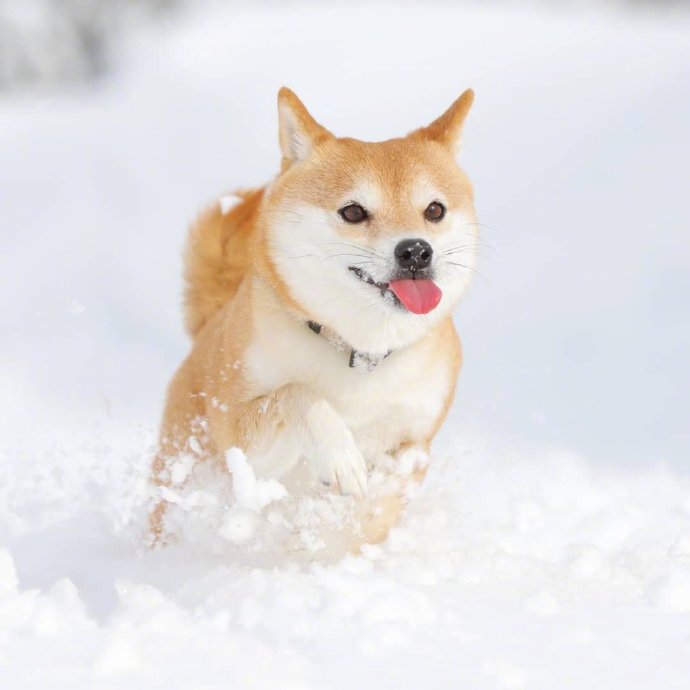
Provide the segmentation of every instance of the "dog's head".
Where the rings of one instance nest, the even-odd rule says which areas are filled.
[[[465,91],[439,119],[405,137],[374,143],[336,137],[316,122],[293,92],[283,87],[278,98],[283,171],[266,192],[263,209],[263,235],[261,254],[272,281],[282,294],[308,318],[328,326],[356,349],[373,353],[401,348],[422,336],[452,310],[464,292],[473,274],[478,236],[471,183],[455,161],[463,122],[473,100],[473,91]]]

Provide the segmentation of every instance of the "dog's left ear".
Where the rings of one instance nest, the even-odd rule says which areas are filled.
[[[297,95],[286,87],[282,87],[278,94],[279,132],[280,145],[282,153],[284,169],[292,164],[306,159],[318,143],[333,137],[331,133],[315,121]]]
[[[455,154],[459,146],[463,124],[474,100],[474,93],[473,89],[466,89],[444,113],[429,125],[414,131],[410,136],[439,142]]]

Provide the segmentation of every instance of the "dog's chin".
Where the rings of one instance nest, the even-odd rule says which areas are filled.
[[[385,298],[378,297],[375,305],[369,300],[358,300],[359,308],[343,313],[332,314],[330,319],[324,321],[351,347],[361,352],[376,354],[385,354],[405,348],[420,339],[430,330],[434,323],[423,319],[412,319],[410,313],[389,303]]]
[[[362,352],[385,353],[402,349],[423,337],[448,313],[448,305],[445,300],[429,313],[421,316],[408,310],[390,289],[389,282],[377,280],[369,274],[354,267],[348,267],[349,278],[323,284],[321,294],[331,293],[334,299],[314,305],[313,314],[319,322],[328,326],[352,347]],[[329,289],[334,287],[340,296],[336,297]]]
[[[382,354],[402,349],[423,337],[448,311],[451,306],[445,295],[441,303],[431,313],[420,316],[405,309],[385,281],[378,280],[363,272],[360,276],[346,265],[325,273],[323,263],[306,261],[297,269],[294,262],[282,261],[278,259],[276,263],[291,295],[302,307],[307,318],[329,328],[351,347],[362,352]]]

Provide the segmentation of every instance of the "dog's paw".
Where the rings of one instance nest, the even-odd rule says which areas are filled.
[[[347,495],[363,496],[367,488],[367,466],[351,432],[345,425],[342,420],[329,405],[320,402],[312,406],[308,414],[309,442],[308,456],[317,477],[324,484]]]
[[[345,430],[349,436],[346,442],[342,442],[322,445],[313,460],[317,476],[322,483],[339,491],[343,494],[361,497],[366,493],[368,480],[366,463],[350,432]]]

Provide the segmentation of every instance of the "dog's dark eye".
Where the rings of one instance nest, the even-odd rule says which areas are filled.
[[[434,222],[438,222],[445,216],[446,210],[445,206],[439,202],[432,202],[426,209],[424,213],[425,218],[430,221]]]
[[[368,219],[368,212],[360,205],[355,203],[351,203],[342,208],[338,212],[340,215],[346,222],[354,224],[360,223]]]

